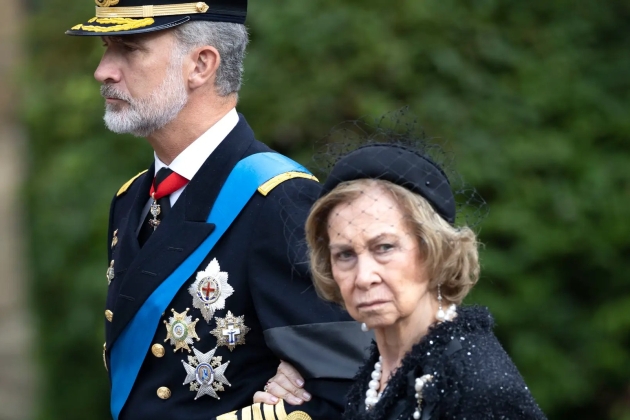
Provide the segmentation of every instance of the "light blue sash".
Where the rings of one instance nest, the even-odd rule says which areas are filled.
[[[112,382],[111,411],[114,420],[118,420],[119,415],[130,393],[158,327],[161,316],[174,297],[187,280],[192,276],[259,187],[272,178],[283,173],[293,171],[309,173],[307,169],[288,158],[276,153],[260,153],[246,157],[237,164],[229,175],[214,204],[206,222],[215,224],[215,229],[205,241],[152,293],[120,335],[111,351],[111,374]]]

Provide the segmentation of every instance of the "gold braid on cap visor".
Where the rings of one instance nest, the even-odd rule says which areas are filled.
[[[168,5],[153,5],[126,7],[96,7],[96,17],[89,20],[88,23],[96,23],[102,25],[112,25],[110,26],[101,26],[80,24],[70,28],[73,30],[80,30],[103,33],[133,30],[152,25],[155,21],[152,17],[182,15],[187,15],[199,13],[204,13],[209,10],[209,6],[203,2],[198,2],[194,3],[188,3]]]
[[[71,28],[71,30],[82,30],[92,32],[106,33],[131,30],[152,25],[154,23],[154,19],[150,18],[137,19],[123,18],[98,18],[96,17],[89,20],[88,23],[97,23],[103,25],[113,25],[111,26],[100,26],[79,24]]]
[[[100,7],[96,6],[96,17],[101,18],[147,18],[163,16],[184,15],[203,13],[209,11],[209,6],[203,2],[188,3],[165,5],[151,5],[123,7]]]

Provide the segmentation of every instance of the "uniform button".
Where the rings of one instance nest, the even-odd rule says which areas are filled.
[[[171,397],[171,392],[169,388],[165,387],[161,387],[157,389],[157,394],[159,398],[165,400]]]
[[[162,345],[158,344],[154,344],[151,348],[153,355],[159,358],[163,357],[165,354],[165,349]]]
[[[111,322],[112,322],[113,318],[113,312],[110,310],[106,310],[105,312],[105,316],[108,321]]]

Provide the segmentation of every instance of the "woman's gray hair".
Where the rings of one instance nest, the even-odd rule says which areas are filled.
[[[437,296],[437,287],[441,285],[441,293],[447,303],[460,304],[478,280],[480,271],[477,239],[475,233],[468,227],[453,227],[436,212],[425,198],[403,187],[384,180],[366,179],[360,179],[341,183],[330,192],[315,202],[306,221],[306,239],[309,247],[311,272],[315,289],[323,299],[345,306],[339,287],[333,277],[332,270],[328,231],[330,213],[340,204],[352,202],[370,190],[379,194],[389,194],[396,201],[409,229],[417,240],[429,280],[429,290]]]
[[[221,62],[217,72],[215,87],[218,95],[223,97],[238,92],[242,84],[243,64],[247,44],[249,40],[247,28],[242,24],[223,22],[201,21],[193,21],[181,25],[174,28],[174,33],[177,40],[178,53],[183,56],[195,48],[206,45],[214,46],[220,54]]]

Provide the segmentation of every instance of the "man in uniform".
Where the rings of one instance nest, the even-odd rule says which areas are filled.
[[[302,226],[311,205],[320,187],[309,171],[258,142],[243,116],[235,112],[243,71],[242,63],[249,36],[244,25],[247,0],[207,0],[200,2],[169,0],[96,0],[96,16],[66,32],[71,35],[101,36],[106,49],[95,74],[106,102],[105,123],[111,131],[145,137],[154,149],[154,164],[122,186],[111,203],[108,244],[105,363],[111,380],[111,407],[113,419],[257,419],[339,419],[346,389],[361,361],[367,342],[356,324],[340,310],[318,300],[307,272]],[[296,396],[288,396],[277,405],[251,404],[252,397],[276,371],[281,359],[292,363],[307,381],[306,389],[313,397],[298,409],[290,405]]]

